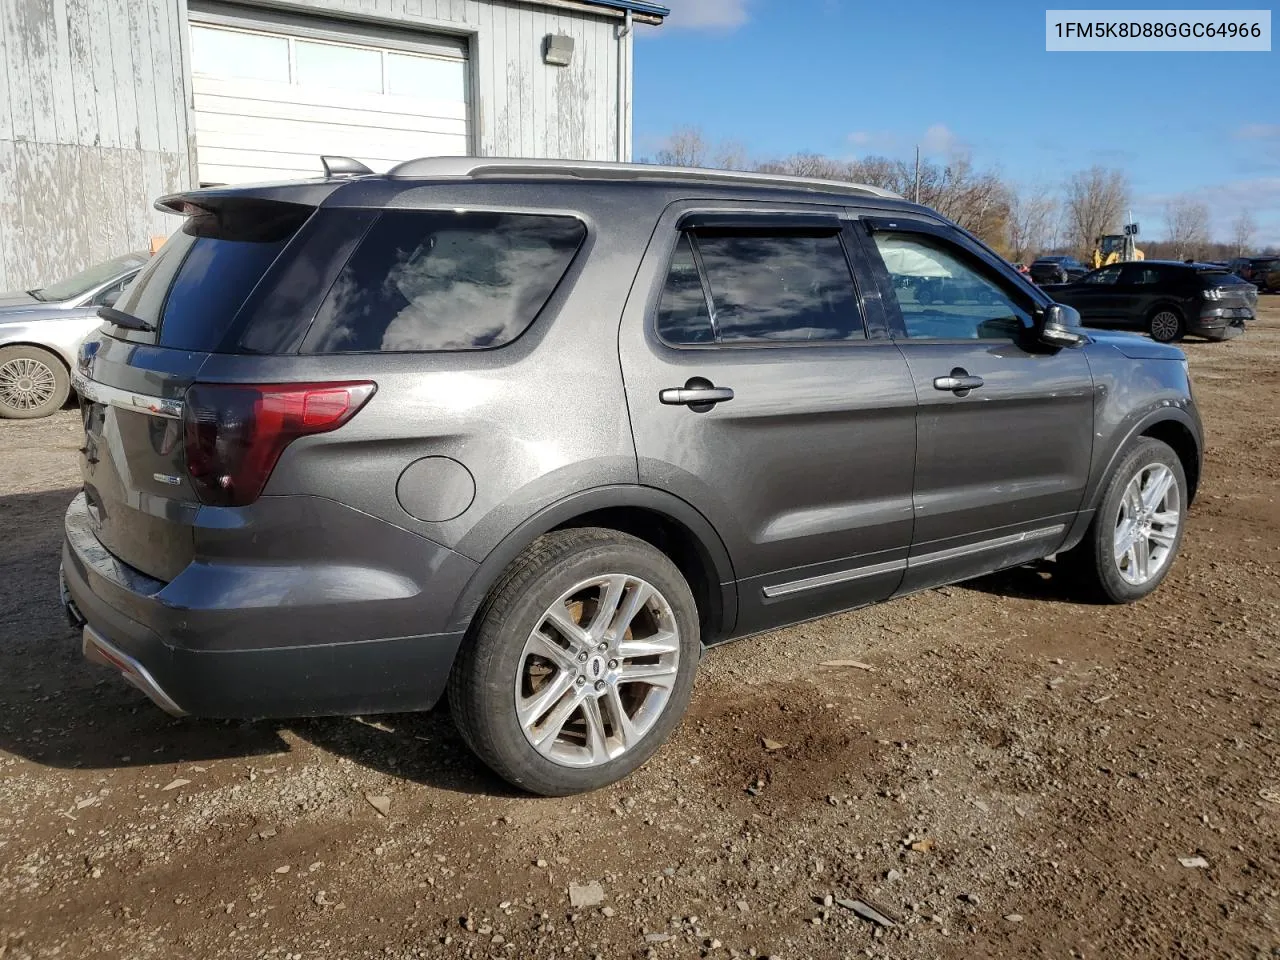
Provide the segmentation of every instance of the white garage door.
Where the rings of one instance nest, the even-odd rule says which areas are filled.
[[[355,26],[338,28],[307,18],[244,18],[192,9],[190,31],[198,173],[201,184],[235,183],[319,176],[321,154],[353,157],[381,172],[398,162],[424,156],[461,155],[469,152],[466,43],[450,38],[395,34]]]

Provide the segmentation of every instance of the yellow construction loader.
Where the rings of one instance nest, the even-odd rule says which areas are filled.
[[[1124,226],[1124,233],[1115,235],[1103,235],[1096,238],[1092,259],[1092,264],[1095,269],[1118,262],[1141,261],[1145,258],[1144,252],[1137,248],[1134,239],[1138,232],[1138,224],[1132,223]]]

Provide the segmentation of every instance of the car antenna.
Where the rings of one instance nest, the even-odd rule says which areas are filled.
[[[362,163],[350,157],[323,155],[321,161],[326,178],[359,176],[373,174],[372,170]]]

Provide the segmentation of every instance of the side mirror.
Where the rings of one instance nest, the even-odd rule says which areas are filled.
[[[1050,347],[1078,347],[1087,342],[1087,336],[1083,333],[1081,316],[1075,308],[1063,304],[1053,303],[1037,314],[1035,325],[1035,335],[1040,342]]]
[[[98,299],[98,306],[113,307],[120,298],[122,291],[118,289],[112,289],[101,294]]]

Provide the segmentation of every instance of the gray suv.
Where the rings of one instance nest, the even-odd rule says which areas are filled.
[[[1105,602],[1130,602],[1151,593],[1171,569],[1200,472],[1202,435],[1182,352],[1129,334],[1091,332],[972,236],[932,212],[869,186],[640,166],[451,158],[407,162],[390,171],[275,185],[203,190],[158,201],[186,219],[82,349],[75,378],[85,425],[84,489],[66,512],[62,596],[90,659],[113,667],[171,713],[221,717],[269,717],[427,710],[446,694],[465,741],[497,773],[533,793],[565,794],[606,785],[641,765],[681,719],[703,650],[717,643],[1049,557]]]

